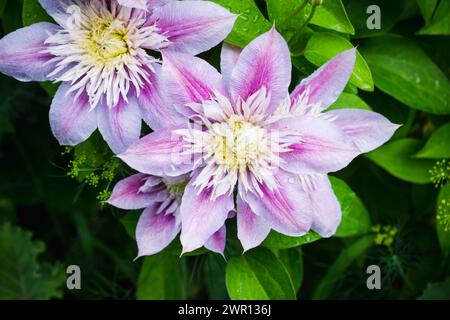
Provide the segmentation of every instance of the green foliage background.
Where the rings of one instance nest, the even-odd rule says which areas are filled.
[[[48,109],[56,86],[52,84],[21,83],[4,76],[0,77],[0,299],[326,299],[450,299],[449,263],[450,243],[450,131],[449,79],[450,69],[450,0],[325,0],[317,8],[302,0],[212,0],[241,15],[226,42],[242,47],[274,24],[288,41],[292,54],[294,85],[336,54],[352,47],[357,47],[358,55],[355,70],[345,91],[332,108],[362,108],[377,111],[402,127],[388,144],[355,160],[349,167],[332,177],[332,184],[343,209],[343,222],[332,239],[322,239],[312,232],[301,238],[288,237],[272,232],[261,247],[242,254],[242,249],[236,239],[235,221],[229,222],[226,259],[202,249],[180,258],[180,244],[178,239],[159,255],[133,261],[137,251],[133,235],[139,212],[123,212],[103,204],[115,182],[132,172],[114,158],[98,134],[73,150],[59,147],[51,134],[48,122]],[[3,35],[38,21],[51,21],[35,0],[0,0],[0,16]],[[73,263],[82,269],[82,290],[67,291],[65,268]],[[382,273],[382,290],[368,290],[366,268],[373,264],[380,265]],[[381,7],[381,30],[369,30],[366,25],[368,5]],[[218,68],[220,50],[218,46],[200,56]]]

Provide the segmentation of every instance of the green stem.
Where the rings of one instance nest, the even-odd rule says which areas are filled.
[[[308,0],[304,0],[302,4],[291,13],[283,22],[280,26],[280,30],[284,30],[284,29],[292,19],[298,15],[306,6],[308,4]]]
[[[297,31],[289,40],[288,42],[291,46],[294,40],[301,35],[302,30],[307,26],[312,19],[315,13],[316,9],[318,5],[313,5],[310,13],[307,19],[306,20]]]

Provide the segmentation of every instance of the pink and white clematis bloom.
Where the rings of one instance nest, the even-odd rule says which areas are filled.
[[[155,51],[168,50],[195,55],[219,44],[232,29],[236,16],[220,6],[208,1],[151,0],[147,1],[103,0],[40,0],[41,5],[58,24],[42,22],[15,31],[0,40],[0,72],[22,81],[53,81],[62,83],[55,96],[50,111],[50,122],[53,133],[61,145],[76,145],[88,138],[97,128],[115,153],[123,152],[129,145],[140,137],[142,118],[152,127],[158,128],[159,124],[149,112],[148,106],[152,103],[158,80],[157,74],[160,69],[160,61],[145,50]]]
[[[289,97],[288,89],[291,79],[290,53],[286,41],[273,29],[253,40],[242,52],[226,45],[222,52],[222,75],[204,60],[181,53],[164,52],[161,84],[165,89],[159,96],[159,100],[174,106],[173,110],[166,107],[166,114],[179,113],[190,119],[155,131],[136,142],[119,157],[133,168],[142,173],[164,177],[175,177],[189,175],[190,179],[184,191],[180,207],[181,237],[184,252],[192,251],[202,246],[223,227],[230,211],[236,207],[238,236],[245,250],[258,246],[266,237],[271,229],[289,236],[302,236],[312,229],[325,238],[334,234],[341,220],[341,209],[327,177],[328,173],[341,170],[360,154],[375,149],[389,140],[398,127],[379,114],[370,111],[349,109],[326,111],[342,92],[354,68],[356,53],[354,49],[341,53],[302,82]]]
[[[108,203],[121,209],[130,210],[134,210],[145,209],[141,215],[136,228],[136,238],[138,246],[138,257],[156,254],[164,249],[174,240],[181,230],[180,209],[181,201],[184,189],[188,181],[189,176],[182,176],[174,178],[162,178],[154,176],[142,174],[136,174],[118,182],[114,188]],[[225,246],[225,237],[226,233],[225,226],[224,226],[211,237],[205,245],[206,248],[217,253],[223,253]]]

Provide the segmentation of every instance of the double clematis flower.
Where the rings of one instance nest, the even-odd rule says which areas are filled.
[[[0,72],[22,81],[48,81],[61,82],[50,109],[50,123],[54,135],[62,145],[75,145],[87,139],[97,128],[115,153],[123,152],[129,145],[140,137],[142,118],[153,128],[160,128],[159,120],[149,110],[148,105],[152,104],[158,73],[161,67],[158,59],[152,56],[147,50],[157,51],[166,50],[194,55],[210,49],[221,42],[232,29],[236,16],[220,6],[207,1],[143,0],[40,0],[41,5],[58,24],[42,22],[17,30],[0,40]]]
[[[164,52],[158,94],[149,107],[152,113],[160,115],[162,128],[136,141],[119,157],[130,166],[143,174],[168,179],[184,179],[183,192],[178,194],[177,212],[181,225],[169,232],[170,238],[181,229],[180,237],[184,252],[190,252],[207,244],[214,235],[224,231],[224,225],[230,213],[236,209],[238,236],[245,251],[258,246],[272,229],[288,236],[302,236],[312,229],[325,238],[334,234],[341,220],[341,209],[326,174],[343,169],[358,155],[375,149],[389,140],[398,127],[379,114],[364,110],[346,109],[326,111],[342,92],[353,70],[356,56],[354,49],[341,53],[299,84],[290,96],[288,90],[291,80],[290,52],[285,41],[274,28],[254,40],[242,51],[226,45],[222,49],[221,74],[204,60],[178,52]],[[120,190],[125,189],[131,191],[121,196],[121,200],[142,196],[142,190],[134,187],[131,178],[121,182],[121,187],[114,191],[110,203],[115,204]],[[138,234],[156,234],[154,225],[145,222],[149,216],[157,216],[157,206],[149,206],[139,221]],[[146,236],[137,236],[139,248],[145,248]],[[140,255],[152,254],[155,250],[140,250]],[[165,222],[161,222],[160,230],[170,229]],[[167,235],[161,235],[160,241],[167,245]]]

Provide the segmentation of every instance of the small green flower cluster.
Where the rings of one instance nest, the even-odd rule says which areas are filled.
[[[98,188],[100,184],[104,188],[98,193],[97,199],[102,202],[106,201],[110,197],[111,193],[110,187],[112,182],[116,176],[120,167],[120,162],[117,158],[113,157],[109,160],[105,162],[101,166],[94,168],[90,167],[89,164],[94,162],[86,153],[76,155],[74,159],[69,162],[69,171],[67,175],[94,188]]]
[[[438,225],[440,225],[445,232],[446,232],[450,231],[450,199],[444,199],[442,200],[441,200],[438,206],[437,215],[437,221]]]
[[[372,231],[376,233],[376,237],[375,237],[374,241],[376,245],[383,245],[387,247],[391,247],[393,243],[398,232],[398,228],[391,226],[385,226],[377,225],[372,228]]]
[[[445,160],[437,161],[435,166],[431,169],[429,170],[430,176],[432,183],[436,186],[434,187],[439,188],[447,184],[450,180],[450,163],[448,160],[444,159]]]

